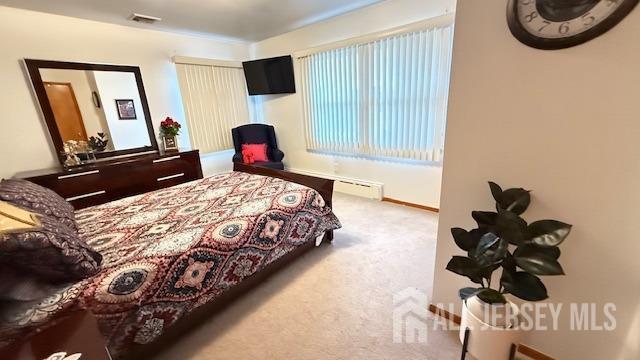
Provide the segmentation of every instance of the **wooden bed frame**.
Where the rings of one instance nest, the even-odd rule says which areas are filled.
[[[178,320],[150,344],[136,346],[124,355],[123,359],[142,359],[151,358],[165,350],[187,333],[195,329],[209,320],[211,316],[221,311],[232,302],[261,283],[267,278],[296,259],[315,247],[315,241],[310,241],[268,265],[260,271],[245,279],[225,292],[219,297],[211,302],[201,306]],[[312,188],[320,193],[328,206],[332,208],[332,198],[334,181],[326,179],[283,171],[234,163],[234,171],[273,177],[296,183]],[[329,242],[333,240],[333,229],[325,234],[322,242]]]

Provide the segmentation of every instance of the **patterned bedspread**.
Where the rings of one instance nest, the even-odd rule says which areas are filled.
[[[277,259],[330,230],[340,228],[339,221],[315,190],[279,179],[237,172],[231,172],[78,211],[76,215],[82,237],[103,255],[103,270],[96,276],[66,288],[38,304],[13,314],[7,319],[15,330],[36,326],[61,313],[89,308],[98,319],[102,332],[109,340],[110,352],[116,357],[123,354],[135,344],[145,344],[154,340],[178,319],[198,307],[213,300],[230,288]]]

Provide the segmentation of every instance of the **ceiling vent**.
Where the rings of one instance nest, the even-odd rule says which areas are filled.
[[[148,24],[152,24],[162,20],[161,18],[145,15],[134,13],[128,19],[136,22]]]

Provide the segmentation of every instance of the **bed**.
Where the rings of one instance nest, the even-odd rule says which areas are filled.
[[[102,269],[97,275],[62,288],[47,299],[4,315],[3,339],[13,337],[77,311],[89,309],[98,320],[100,331],[108,340],[110,353],[115,358],[147,356],[159,350],[176,336],[193,327],[207,315],[218,310],[277,269],[314,247],[322,240],[329,241],[340,224],[331,209],[332,181],[280,171],[236,164],[234,171],[77,211],[76,218],[82,238],[103,256]]]

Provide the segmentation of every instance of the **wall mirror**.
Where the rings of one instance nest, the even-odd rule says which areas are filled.
[[[158,147],[152,123],[139,67],[80,63],[25,59],[25,64],[58,156],[63,164],[66,158],[65,150],[80,143],[83,149],[88,149],[92,156],[98,159],[143,152],[157,151]]]

